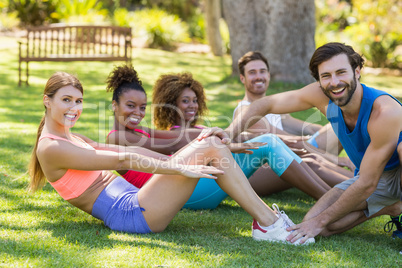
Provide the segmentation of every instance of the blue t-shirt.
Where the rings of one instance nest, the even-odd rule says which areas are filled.
[[[395,99],[398,103],[402,105],[398,100],[389,94],[383,91],[368,87],[363,84],[363,95],[360,109],[356,125],[352,132],[349,130],[344,121],[343,115],[340,108],[330,100],[327,110],[327,117],[347,154],[356,167],[355,174],[356,175],[360,169],[360,165],[366,150],[371,141],[369,134],[367,130],[367,125],[370,117],[373,104],[376,98],[383,95],[387,95]],[[396,148],[391,158],[387,163],[384,170],[390,170],[396,168],[399,164],[399,159]],[[401,131],[398,141],[398,145],[402,140],[402,132]]]

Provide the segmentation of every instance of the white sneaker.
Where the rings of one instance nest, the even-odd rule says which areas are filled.
[[[287,236],[291,233],[285,229],[290,226],[294,225],[294,224],[285,213],[284,211],[280,211],[277,205],[273,203],[273,207],[277,214],[278,220],[267,230],[259,225],[255,218],[252,225],[252,237],[256,240],[260,240],[273,241],[291,244],[296,245],[300,245],[300,239],[293,243],[286,240]],[[309,244],[315,242],[315,238],[309,238],[303,245]]]

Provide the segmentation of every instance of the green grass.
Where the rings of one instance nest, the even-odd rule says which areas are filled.
[[[402,247],[402,240],[393,240],[383,230],[383,225],[388,221],[388,217],[381,217],[365,223],[345,233],[327,238],[318,237],[315,245],[303,247],[252,241],[250,227],[252,219],[229,197],[215,210],[194,211],[182,210],[162,234],[137,235],[115,232],[105,227],[102,222],[73,207],[59,196],[50,185],[33,195],[26,191],[27,181],[26,168],[35,137],[38,124],[44,111],[41,100],[44,84],[54,71],[61,70],[77,74],[85,88],[85,109],[83,115],[74,130],[102,142],[111,126],[112,113],[110,107],[111,94],[105,92],[105,80],[113,66],[120,63],[85,62],[67,63],[31,63],[30,87],[18,87],[18,69],[17,52],[14,39],[0,37],[0,230],[0,266],[13,267],[194,267],[401,267],[402,257],[398,252]],[[191,71],[194,77],[202,82],[208,92],[209,118],[215,125],[226,127],[238,100],[242,98],[243,88],[238,79],[230,78],[230,57],[221,58],[200,54],[180,54],[157,50],[135,49],[133,63],[143,81],[149,96],[153,83],[160,74],[170,72]],[[314,203],[313,199],[299,191],[293,189],[263,198],[267,204],[277,203],[296,222],[302,221],[303,216]],[[401,94],[402,84],[401,77],[362,76],[370,85]],[[270,93],[293,89],[298,85],[271,83]],[[295,114],[298,118],[307,118],[314,110]],[[145,119],[150,125],[150,111]]]

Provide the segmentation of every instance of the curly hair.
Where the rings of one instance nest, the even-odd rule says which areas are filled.
[[[206,99],[204,89],[201,83],[195,80],[190,73],[185,72],[183,73],[161,75],[155,83],[153,90],[152,102],[154,107],[153,122],[157,128],[166,130],[175,125],[176,119],[180,116],[176,110],[171,107],[176,107],[177,100],[182,92],[187,88],[188,88],[194,91],[197,97],[198,106],[198,110],[195,116],[195,120],[190,125],[192,128],[196,124],[199,117],[201,117],[207,113]]]
[[[113,92],[113,96],[112,100],[113,100],[119,103],[119,97],[125,92],[129,90],[137,90],[146,93],[142,86],[142,82],[139,78],[137,72],[131,64],[129,65],[116,66],[113,70],[109,75],[106,81],[107,85],[106,90],[108,92]]]

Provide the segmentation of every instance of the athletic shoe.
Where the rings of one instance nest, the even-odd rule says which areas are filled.
[[[389,222],[388,221],[384,227],[384,231],[387,232],[391,232],[394,226],[398,229],[392,233],[392,238],[402,238],[402,214],[398,215],[400,216],[390,217],[391,219]]]
[[[279,242],[297,245],[300,245],[300,239],[293,243],[286,240],[287,236],[292,232],[287,231],[286,228],[292,226],[294,224],[285,213],[284,211],[279,211],[278,205],[272,204],[278,218],[276,222],[268,228],[261,227],[255,219],[253,220],[252,229],[252,237],[256,240],[262,240]],[[303,245],[309,244],[315,242],[314,238],[309,238]]]

